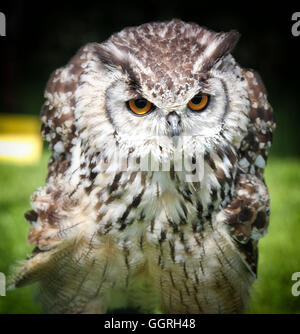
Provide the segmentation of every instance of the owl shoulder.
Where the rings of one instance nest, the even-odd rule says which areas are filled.
[[[273,132],[276,126],[272,107],[271,106],[268,101],[265,87],[258,73],[251,70],[243,70],[244,81],[246,79],[246,89],[247,89],[250,106],[248,115],[249,119],[248,131],[240,146],[240,166],[245,172],[261,176],[266,165],[267,160],[273,137]]]
[[[47,83],[44,95],[46,99],[41,112],[41,122],[42,120],[41,132],[42,138],[48,143],[52,154],[48,166],[49,173],[48,178],[53,175],[62,174],[69,166],[71,155],[71,149],[74,143],[73,139],[78,135],[75,123],[75,118],[74,114],[75,106],[75,92],[80,82],[80,78],[92,53],[94,43],[90,43],[81,48],[73,58],[63,67],[59,68],[52,73]]]

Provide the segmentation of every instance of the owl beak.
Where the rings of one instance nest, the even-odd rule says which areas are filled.
[[[177,146],[178,141],[178,137],[180,133],[181,129],[181,121],[180,117],[177,113],[173,111],[167,115],[167,122],[169,126],[169,133],[173,140],[174,145]]]

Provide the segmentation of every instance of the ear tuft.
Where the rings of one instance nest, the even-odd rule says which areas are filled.
[[[222,57],[232,52],[240,38],[240,33],[235,30],[232,30],[231,32],[221,34],[224,36],[219,46],[220,52],[220,56]]]
[[[201,68],[201,72],[206,72],[210,70],[219,60],[232,52],[236,45],[240,37],[240,33],[234,30],[227,33],[220,33],[216,34],[216,37],[212,40],[211,45],[208,45],[204,52],[202,64]]]

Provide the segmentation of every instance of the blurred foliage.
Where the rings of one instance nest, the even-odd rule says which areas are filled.
[[[290,158],[282,159],[271,157],[267,166],[265,176],[271,195],[271,221],[268,235],[260,241],[260,247],[258,273],[258,279],[254,285],[250,313],[300,313],[300,297],[294,297],[291,293],[292,284],[291,277],[294,272],[300,271],[299,255],[300,251],[299,237],[300,233],[300,212],[299,208],[300,200],[300,159],[294,159]],[[25,243],[29,227],[22,215],[30,208],[29,199],[33,191],[45,183],[46,168],[48,153],[44,152],[42,159],[39,164],[32,166],[20,166],[9,164],[0,164],[0,226],[0,272],[8,273],[14,263],[25,258],[30,252],[32,247]],[[38,313],[42,311],[34,299],[35,286],[30,286],[12,291],[8,291],[6,297],[0,297],[0,313]]]

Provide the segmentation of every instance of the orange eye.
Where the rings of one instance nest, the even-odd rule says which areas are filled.
[[[153,104],[147,100],[143,98],[139,98],[137,99],[132,99],[127,102],[127,107],[134,113],[138,115],[144,115],[148,113],[149,111],[153,110]]]
[[[201,111],[208,105],[209,99],[209,95],[203,93],[199,93],[193,97],[188,103],[188,106],[190,110],[195,111]]]

